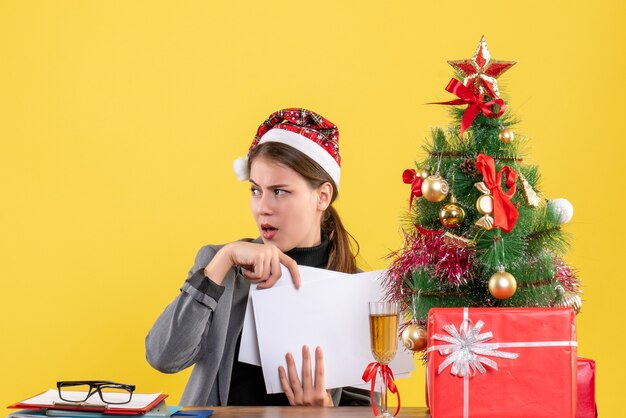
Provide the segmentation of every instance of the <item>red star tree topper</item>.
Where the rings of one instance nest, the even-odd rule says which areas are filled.
[[[484,36],[482,36],[477,49],[472,59],[449,61],[447,62],[464,76],[463,84],[468,87],[473,89],[474,93],[481,96],[486,95],[494,99],[499,98],[499,93],[496,79],[516,63],[515,61],[502,61],[492,60]]]

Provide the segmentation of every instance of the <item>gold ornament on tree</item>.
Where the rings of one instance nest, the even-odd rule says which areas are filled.
[[[439,153],[437,166],[434,175],[430,175],[423,180],[421,187],[422,194],[425,199],[431,202],[440,202],[444,200],[448,194],[450,189],[446,180],[440,176],[440,168],[442,155]]]
[[[504,239],[501,235],[499,230],[494,238],[494,249],[497,259],[499,259],[499,264],[498,271],[491,276],[488,283],[488,288],[491,295],[495,298],[501,300],[507,299],[513,296],[517,289],[517,281],[513,275],[505,271],[504,263],[505,259]],[[500,248],[498,252],[498,244]]]
[[[493,274],[489,280],[488,286],[490,294],[495,298],[501,300],[507,299],[514,295],[517,289],[517,283],[515,277],[511,274],[505,271],[503,266],[501,266],[496,273]]]
[[[470,247],[475,247],[476,243],[469,239],[453,234],[449,232],[445,232],[443,236],[444,240],[447,244],[454,245],[467,248]]]
[[[528,205],[532,207],[538,207],[541,202],[541,199],[521,172],[520,173],[518,169],[518,176],[521,182],[523,195]]]
[[[409,325],[403,330],[402,335],[402,340],[405,347],[410,350],[416,352],[423,351],[427,346],[427,341],[428,337],[426,329],[414,323]]]
[[[420,292],[418,289],[418,292],[411,295],[411,320],[404,329],[401,334],[403,345],[408,349],[415,352],[426,350],[428,339],[428,335],[426,329],[414,321],[417,316],[416,310]]]
[[[443,226],[447,228],[455,228],[461,225],[465,218],[465,212],[463,208],[459,205],[453,194],[450,199],[449,203],[445,204],[440,210],[439,215],[440,220]]]
[[[558,297],[556,301],[553,305],[555,307],[561,307],[570,308],[574,310],[576,314],[580,313],[582,306],[582,300],[580,296],[574,291],[567,290],[560,284],[555,287]]]
[[[475,53],[471,59],[447,61],[451,66],[463,76],[463,84],[472,89],[475,95],[480,96],[486,95],[492,98],[499,98],[499,92],[497,82],[497,78],[516,63],[513,61],[503,61],[492,59],[489,51],[487,47],[485,37],[482,36]]]
[[[423,182],[421,188],[422,194],[425,199],[431,202],[440,202],[445,199],[448,194],[449,190],[449,186],[446,180],[442,178],[439,174],[435,174],[427,177]]]
[[[476,188],[484,194],[478,198],[476,202],[476,208],[479,213],[483,215],[475,224],[477,226],[486,230],[492,229],[494,225],[494,220],[492,216],[494,208],[493,196],[492,198],[489,188],[485,184],[484,182],[475,183]]]
[[[501,127],[498,136],[498,138],[502,143],[509,144],[514,141],[514,133],[511,129]]]

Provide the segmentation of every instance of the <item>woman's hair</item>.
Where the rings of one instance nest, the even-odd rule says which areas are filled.
[[[321,227],[321,232],[329,237],[329,259],[326,268],[336,271],[348,273],[357,273],[356,257],[359,251],[359,245],[352,235],[347,232],[337,212],[332,204],[338,196],[337,187],[329,175],[320,165],[304,154],[291,146],[275,142],[267,142],[254,147],[248,158],[248,170],[256,158],[262,157],[287,166],[302,176],[312,188],[317,188],[328,181],[333,187],[331,203],[323,213]],[[353,252],[353,243],[357,252]]]

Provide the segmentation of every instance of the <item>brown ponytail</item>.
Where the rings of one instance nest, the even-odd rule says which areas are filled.
[[[248,158],[248,168],[249,170],[253,160],[262,156],[276,162],[283,164],[297,172],[308,182],[311,187],[316,188],[327,182],[333,186],[333,195],[331,199],[331,203],[324,213],[322,219],[321,232],[328,236],[329,244],[329,260],[326,268],[331,270],[348,273],[354,273],[358,271],[356,260],[359,250],[359,245],[352,235],[347,232],[336,210],[332,205],[338,196],[337,186],[326,171],[318,164],[303,153],[290,146],[275,142],[266,142],[255,147],[251,152]],[[353,243],[356,248],[356,253],[353,249]]]
[[[335,208],[331,204],[325,212],[322,224],[322,231],[328,235],[329,243],[329,258],[327,268],[332,270],[349,273],[354,273],[358,271],[355,258],[359,251],[359,247],[358,243],[354,238],[345,228]],[[353,252],[352,241],[357,246],[356,253]]]

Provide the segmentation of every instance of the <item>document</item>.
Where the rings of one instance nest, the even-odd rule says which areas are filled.
[[[356,274],[335,273],[327,270],[313,269],[305,271],[300,267],[302,274],[307,276],[318,270],[318,279],[305,279],[300,289],[296,290],[287,277],[281,277],[282,285],[251,292],[254,321],[256,330],[260,360],[268,393],[283,392],[279,381],[278,366],[286,367],[285,353],[293,353],[299,376],[302,364],[301,354],[303,345],[308,345],[311,349],[314,372],[314,351],[316,346],[323,347],[324,353],[326,388],[363,385],[362,375],[367,365],[373,361],[370,346],[368,301],[383,301],[384,291],[380,282],[383,270]],[[404,376],[414,369],[413,353],[404,349],[399,340],[397,353],[390,366],[396,376]]]
[[[102,401],[96,392],[85,402],[76,403],[77,406],[92,407],[101,407],[110,410],[140,410],[146,408],[160,397],[162,393],[148,394],[144,394],[134,393],[130,402],[122,404],[107,404]],[[23,401],[18,404],[22,407],[35,406],[39,407],[43,406],[66,405],[72,406],[73,404],[62,400],[59,396],[58,390],[51,389],[43,393]],[[120,395],[126,399],[128,395]],[[86,396],[87,392],[81,392]]]
[[[252,304],[252,293],[256,291],[257,284],[251,284],[244,320],[238,360],[247,363],[254,365],[261,366],[255,319]],[[298,266],[302,282],[306,287],[306,284],[327,277],[336,277],[342,275],[350,276],[350,274],[337,272],[305,266]],[[275,284],[273,288],[284,286],[294,286],[291,275],[287,268],[281,264],[281,277]]]

